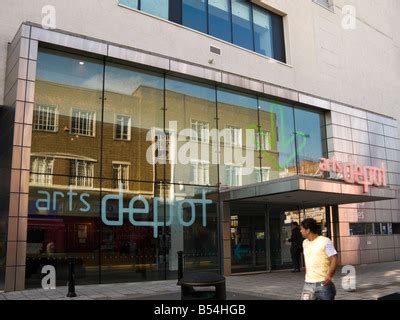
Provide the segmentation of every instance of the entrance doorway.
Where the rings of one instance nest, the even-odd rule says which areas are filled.
[[[267,259],[267,237],[266,232],[267,228],[266,223],[266,209],[265,205],[240,203],[231,206],[231,221],[230,225],[231,247],[231,269],[232,273],[250,272],[261,271],[266,271],[268,266]]]
[[[320,226],[320,233],[326,236],[328,227],[326,223],[326,211],[325,207],[321,207],[295,210],[291,207],[287,207],[280,205],[268,205],[264,203],[250,202],[238,202],[230,204],[230,228],[231,250],[231,273],[240,273],[275,270],[292,268],[292,262],[290,252],[290,242],[288,241],[291,236],[291,222],[295,221],[299,223],[307,218],[314,218]]]

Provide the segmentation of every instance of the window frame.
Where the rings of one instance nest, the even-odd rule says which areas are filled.
[[[69,184],[75,187],[90,188],[94,188],[94,176],[95,178],[94,170],[94,166],[95,162],[91,161],[84,160],[78,159],[70,159],[70,169]],[[85,169],[87,174],[89,165],[92,172],[92,176],[80,176],[77,171],[79,168],[76,164],[81,162],[83,163],[87,166]],[[90,182],[88,183],[78,184],[79,178],[83,178],[88,180]],[[73,163],[75,163],[74,172],[73,176],[72,173],[71,175],[73,169],[72,164]]]
[[[29,183],[36,186],[36,185],[45,186],[49,186],[53,185],[54,165],[55,159],[54,157],[38,156],[32,155],[30,161],[30,174]],[[35,171],[31,163],[36,161],[34,160],[39,160],[47,162],[46,163],[46,169],[50,168],[51,173],[41,172],[40,173],[40,169]],[[38,177],[42,175],[42,179],[31,179],[34,177]],[[45,182],[40,182],[40,180],[44,181]],[[40,164],[38,167],[40,168]],[[48,178],[48,182],[46,181]]]
[[[91,137],[95,138],[96,136],[96,123],[97,113],[96,111],[92,111],[87,109],[83,109],[77,108],[72,107],[70,113],[70,131],[69,129],[70,134],[75,135],[77,135],[85,137]],[[84,112],[93,113],[93,119],[91,120],[93,123],[92,127],[93,135],[89,135],[80,133],[73,132],[74,126],[73,128],[74,111]],[[78,118],[81,119],[83,118]]]
[[[200,143],[210,144],[210,122],[205,121],[201,120],[193,119],[195,118],[190,118],[190,130],[191,128],[190,135],[190,141]],[[208,128],[207,129],[207,133],[205,137],[203,137],[201,133],[203,131],[200,131],[200,136],[197,134],[199,133],[198,130],[193,130],[193,123],[194,121],[197,122],[197,127],[199,123],[206,124]],[[193,131],[195,131],[197,135],[197,140],[193,135]]]
[[[47,132],[55,133],[59,132],[59,109],[58,105],[54,105],[46,104],[35,103],[34,105],[32,123],[32,130],[36,131]],[[37,107],[45,107],[49,108],[50,107],[54,107],[54,130],[50,130],[42,129],[35,128],[36,123],[35,122],[35,114],[37,111]],[[49,124],[45,125],[48,126],[48,125]]]
[[[132,116],[124,114],[119,113],[115,113],[114,116],[114,140],[119,141],[131,141],[131,136],[132,120]],[[117,119],[119,116],[127,118],[129,118],[128,131],[127,135],[128,137],[127,139],[121,138],[117,138],[117,128],[118,122],[117,124]]]
[[[243,168],[241,165],[230,163],[226,163],[224,166],[225,182],[227,186],[232,187],[238,187],[243,185],[243,176],[242,172]],[[233,181],[232,169],[235,169],[235,183],[237,178],[237,184],[227,183]],[[228,169],[230,173],[229,179],[227,179],[227,173]]]
[[[228,135],[226,143],[228,146],[239,147],[243,147],[243,132],[241,127],[237,127],[232,125],[226,125],[225,128],[226,131],[225,131]],[[238,141],[236,141],[236,138],[238,138]],[[231,138],[233,137],[234,139]],[[237,132],[238,130],[238,134]]]
[[[199,31],[183,24],[183,0],[169,0],[168,11],[168,18],[157,16],[142,10],[141,0],[139,0],[137,8],[131,7],[118,1],[118,5],[124,8],[137,11],[142,12],[156,18],[172,22],[194,31],[204,34],[242,49],[250,51],[258,55],[272,59],[284,64],[288,64],[287,59],[285,29],[284,19],[285,15],[283,14],[278,14],[264,7],[249,1],[244,1],[250,5],[250,16],[252,43],[252,49],[234,43],[233,29],[232,0],[228,0],[228,9],[230,36],[228,40],[218,37],[210,33],[210,16],[209,1],[206,0],[206,32]],[[272,51],[270,56],[264,54],[256,51],[255,42],[254,11],[254,7],[264,11],[271,16],[271,27]]]
[[[114,174],[115,166],[120,166],[121,170],[121,178],[123,175],[123,167],[124,165],[127,169],[127,179],[125,180],[122,179],[122,184],[123,182],[124,188],[121,190],[129,190],[130,172],[131,174],[130,166],[131,168],[131,162],[121,161],[112,161],[112,166],[113,186],[114,189],[119,189],[120,181],[119,177],[117,180],[117,188],[115,185],[116,179],[114,179]]]
[[[193,170],[193,178],[191,182],[192,184],[199,185],[210,185],[210,162],[205,160],[197,159],[191,159],[190,162],[191,170]],[[203,183],[201,183],[199,178],[200,169],[199,171],[200,166],[203,168],[203,175],[202,180],[203,178]],[[197,182],[195,178],[196,176],[194,173],[196,169],[197,171]],[[207,172],[207,175],[205,175],[205,172]],[[204,169],[207,168],[207,171],[205,170]]]

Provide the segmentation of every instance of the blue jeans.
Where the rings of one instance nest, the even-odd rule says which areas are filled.
[[[307,293],[310,293],[314,295],[313,299],[316,300],[335,300],[336,290],[335,286],[332,282],[327,285],[323,285],[321,282],[317,283],[307,283],[307,282],[304,284],[302,296],[303,301],[308,299],[303,297],[307,297]]]

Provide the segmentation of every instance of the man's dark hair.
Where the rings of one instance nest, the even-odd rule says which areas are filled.
[[[299,225],[296,221],[292,221],[291,224],[294,226],[298,227]]]
[[[301,222],[301,226],[305,229],[309,229],[312,232],[316,234],[320,233],[319,232],[319,226],[317,224],[316,220],[312,218],[307,218],[309,219],[306,219]]]

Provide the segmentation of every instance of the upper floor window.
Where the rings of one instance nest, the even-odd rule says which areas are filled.
[[[31,164],[30,183],[34,184],[47,185],[52,185],[53,181],[52,177],[54,164],[54,158],[38,157],[32,157],[31,160]]]
[[[96,113],[92,111],[80,110],[74,109],[72,110],[71,127],[71,133],[81,135],[94,137],[95,135],[95,129]]]
[[[271,136],[269,131],[261,131],[260,133],[258,132],[255,133],[256,137],[256,141],[258,145],[259,143],[260,148],[257,148],[265,151],[270,151],[271,149]]]
[[[231,16],[231,9],[230,0],[208,0],[208,33],[212,36],[232,43]]]
[[[140,3],[140,10],[162,18],[167,19],[169,18],[169,0],[141,0]]]
[[[250,50],[254,50],[253,35],[252,24],[251,7],[250,3],[244,0],[232,0],[232,29],[233,43],[239,46],[246,48]]]
[[[120,4],[152,14],[210,35],[217,38],[237,45],[283,62],[286,62],[283,27],[283,17],[246,0],[137,0],[119,0]]]
[[[210,167],[209,163],[204,161],[198,160],[192,160],[191,163],[191,183],[196,184],[202,185],[206,185],[210,183],[209,174],[209,167]]]
[[[313,0],[314,2],[319,4],[324,7],[329,8],[330,8],[331,4],[330,0]]]
[[[197,141],[205,143],[208,143],[209,139],[209,123],[207,122],[195,120],[191,120],[192,137],[191,138],[192,141]]]
[[[171,159],[170,146],[171,148],[170,141],[170,132],[158,131],[155,133],[156,151],[156,155],[155,155],[158,160],[166,161],[170,161]]]
[[[131,139],[131,116],[117,115],[115,117],[115,139],[118,140],[123,140],[130,141]]]
[[[234,165],[226,165],[225,168],[225,183],[229,186],[241,186],[242,184],[242,167]]]
[[[138,9],[139,0],[119,0],[119,3],[123,5],[127,6],[134,9]]]
[[[121,188],[124,190],[129,190],[129,174],[130,164],[126,163],[123,163],[113,162],[113,176],[114,188],[117,189]]]
[[[270,174],[271,168],[267,167],[264,167],[260,168],[255,168],[257,177],[257,182],[262,182],[269,181],[270,179]]]
[[[182,0],[182,24],[186,26],[204,33],[207,33],[207,0]]]
[[[33,128],[34,130],[54,132],[58,132],[58,112],[56,106],[44,105],[35,105],[33,119]]]
[[[231,126],[227,126],[226,129],[227,133],[226,131],[227,137],[226,142],[228,145],[239,146],[239,147],[242,146],[242,129],[240,128],[235,127]]]
[[[70,185],[76,186],[89,187],[93,187],[94,169],[94,164],[90,162],[82,160],[71,160],[70,165]]]

